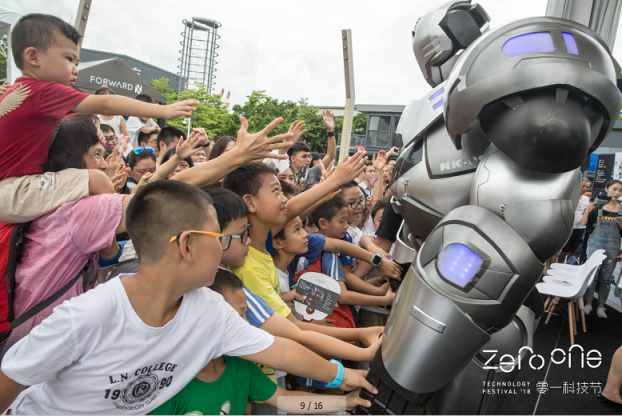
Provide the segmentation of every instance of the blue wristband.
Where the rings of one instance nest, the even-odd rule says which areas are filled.
[[[334,380],[333,380],[327,384],[328,389],[329,388],[335,388],[339,387],[342,383],[345,370],[341,362],[337,360],[332,359],[329,361],[338,365],[338,373]]]

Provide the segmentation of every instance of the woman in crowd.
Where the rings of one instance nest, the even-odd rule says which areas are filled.
[[[620,204],[617,200],[622,194],[622,182],[618,180],[611,180],[605,185],[607,203],[597,205],[598,201],[589,203],[582,217],[581,224],[586,226],[588,232],[592,230],[587,245],[587,253],[588,259],[597,249],[605,249],[607,257],[603,262],[597,277],[585,293],[586,304],[583,311],[587,316],[592,310],[592,301],[597,281],[599,281],[597,317],[607,318],[604,307],[608,297],[613,273],[617,263],[616,258],[620,245],[622,233],[622,226],[620,212]]]
[[[127,125],[125,121],[122,116],[112,116],[98,115],[101,123],[110,125],[113,129],[117,137],[121,136],[129,137],[129,133],[127,129]],[[95,95],[116,95],[116,93],[110,88],[105,85],[95,91]]]
[[[212,147],[212,151],[208,160],[214,159],[220,156],[224,153],[231,151],[235,147],[236,143],[236,139],[231,136],[221,136],[215,143]]]
[[[144,174],[149,173],[154,174],[156,170],[156,159],[154,153],[154,149],[149,147],[144,148],[142,147],[137,147],[131,151],[128,161],[128,167],[130,168],[129,177],[127,180],[127,186],[132,192]]]

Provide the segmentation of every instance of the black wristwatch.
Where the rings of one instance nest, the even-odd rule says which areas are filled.
[[[372,266],[377,267],[381,264],[382,259],[382,255],[379,253],[375,253],[370,262]]]
[[[335,131],[331,131],[333,132],[327,132],[327,137],[334,137],[335,135]]]

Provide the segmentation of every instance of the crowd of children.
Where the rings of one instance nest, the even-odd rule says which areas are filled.
[[[160,107],[143,95],[134,99],[118,96],[108,87],[93,96],[73,89],[78,71],[80,35],[72,26],[50,15],[32,14],[22,17],[12,30],[11,45],[16,64],[23,74],[0,98],[0,238],[8,239],[17,223],[25,230],[15,257],[15,288],[7,305],[9,329],[2,332],[2,360],[0,376],[0,410],[18,414],[58,414],[81,413],[116,414],[268,414],[301,412],[299,396],[319,395],[326,413],[372,404],[358,396],[362,388],[376,394],[363,368],[377,354],[393,297],[389,279],[400,279],[401,267],[392,261],[390,252],[375,245],[373,237],[387,202],[389,159],[383,150],[369,162],[362,151],[337,163],[333,118],[329,110],[323,113],[328,139],[326,155],[312,155],[304,140],[304,122],[293,122],[288,133],[267,137],[283,119],[279,118],[252,135],[243,116],[237,138],[223,137],[213,144],[199,127],[188,138],[183,131],[170,127],[160,129],[151,118],[171,119],[192,114],[199,102],[191,99]],[[323,319],[304,320],[294,306],[306,298],[295,288],[312,271],[338,282],[339,291],[334,310]]]

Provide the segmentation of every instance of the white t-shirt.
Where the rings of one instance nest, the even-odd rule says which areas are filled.
[[[579,200],[575,213],[574,220],[574,224],[573,229],[584,229],[587,227],[581,224],[581,220],[584,213],[589,203],[589,199],[586,195],[582,195]]]
[[[120,279],[115,278],[82,295],[67,301],[56,307],[51,315],[9,350],[2,361],[2,371],[11,379],[20,384],[31,387],[21,393],[10,407],[14,414],[146,414],[166,402],[186,386],[211,359],[224,355],[241,356],[260,352],[271,346],[275,338],[266,332],[251,326],[218,294],[205,287],[186,293],[174,318],[163,327],[150,327],[139,318],[132,307]]]
[[[277,268],[276,268],[279,279],[279,281],[280,293],[283,294],[290,291],[291,289],[289,283],[289,274]]]
[[[100,125],[102,124],[106,124],[110,126],[114,131],[116,137],[118,137],[122,135],[122,133],[120,129],[121,120],[122,116],[113,116],[113,118],[109,120],[105,120],[100,116],[102,115],[98,115],[100,121]]]
[[[149,118],[146,122],[142,122],[139,117],[129,117],[127,121],[127,127],[130,138],[130,145],[134,148],[139,146],[138,139],[138,135],[141,127],[156,127],[157,125],[153,119]]]

